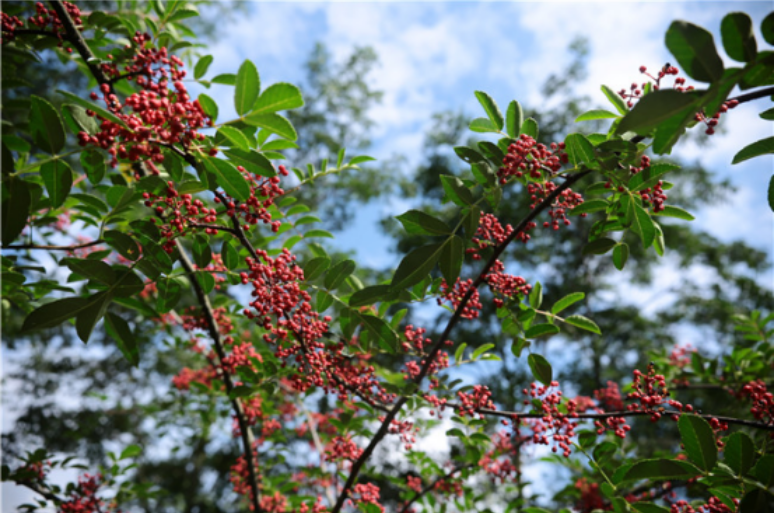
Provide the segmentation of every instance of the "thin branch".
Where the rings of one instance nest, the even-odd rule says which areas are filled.
[[[735,100],[740,103],[743,103],[762,98],[774,95],[774,87],[769,87],[762,89],[744,94],[733,98],[729,98],[727,101]]]
[[[108,84],[112,85],[113,84],[121,80],[130,78],[136,76],[143,75],[147,75],[146,71],[143,69],[119,75],[109,79]]]
[[[14,37],[18,35],[37,35],[50,37],[62,40],[61,34],[55,32],[43,30],[35,29],[17,29],[13,31]],[[68,41],[70,40],[67,38],[63,38]]]
[[[191,282],[207,323],[207,330],[210,337],[213,341],[213,346],[221,363],[227,358],[212,306],[207,296],[196,277],[192,263],[180,241],[176,239],[176,246],[180,255],[179,259]],[[254,437],[246,418],[243,405],[238,398],[230,399],[238,421],[250,479],[252,506],[254,510],[259,513],[262,511],[259,498],[259,479],[254,460]],[[223,372],[222,376],[226,391],[229,395],[235,387],[228,372]]]
[[[3,246],[1,250],[14,250],[18,251],[25,250],[50,250],[73,251],[73,250],[85,248],[105,243],[104,240],[99,239],[91,242],[68,246],[44,245],[24,244]]]
[[[188,224],[193,227],[198,228],[207,228],[215,230],[222,231],[230,233],[235,236],[237,236],[237,232],[232,228],[220,225],[200,224],[195,222],[189,221]]]
[[[23,481],[13,481],[18,485],[23,486],[31,490],[40,495],[46,499],[53,502],[57,505],[61,504],[66,501],[52,492],[51,490],[39,483],[34,481],[25,480]]]
[[[499,257],[518,234],[524,231],[530,222],[546,209],[562,192],[581,179],[591,173],[590,169],[575,174],[566,180],[553,191],[526,216],[515,228],[511,234],[500,245],[496,247],[493,254],[461,301],[442,334],[432,347],[418,375],[412,380],[419,385],[427,375],[438,353],[448,339],[451,332],[461,318],[462,313],[476,290],[485,280],[485,278]],[[331,513],[339,513],[344,505],[363,465],[373,453],[376,447],[387,434],[391,423],[408,399],[402,396],[387,414],[368,445],[361,455],[353,464],[346,482]]]
[[[408,513],[410,506],[435,488],[438,484],[447,480],[453,476],[456,473],[466,469],[478,466],[478,463],[469,463],[453,469],[444,475],[439,477],[426,486],[406,503],[399,513]]]

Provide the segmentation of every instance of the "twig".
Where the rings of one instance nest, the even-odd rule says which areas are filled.
[[[439,477],[426,486],[419,492],[416,493],[414,497],[408,501],[400,511],[400,513],[407,513],[411,505],[420,499],[425,495],[434,489],[435,489],[436,485],[452,477],[456,473],[466,469],[478,466],[478,463],[469,463],[459,467],[456,467],[444,475]]]
[[[520,233],[525,230],[529,223],[547,208],[562,192],[581,179],[591,173],[591,170],[586,170],[571,176],[560,185],[540,203],[518,224],[510,235],[500,245],[496,247],[493,254],[461,301],[442,334],[432,347],[418,375],[412,380],[419,385],[427,375],[438,353],[448,338],[452,330],[461,318],[462,313],[473,294],[484,281],[489,271],[506,248],[516,237]],[[373,453],[376,447],[386,435],[391,423],[407,400],[407,397],[401,397],[387,414],[369,444],[353,464],[346,482],[331,512],[338,513],[342,509],[363,465]]]
[[[1,250],[55,250],[70,251],[89,247],[106,243],[102,239],[76,245],[68,246],[44,245],[25,244],[2,246]]]
[[[50,490],[39,483],[32,481],[26,480],[21,481],[13,481],[18,485],[23,486],[35,492],[43,497],[48,500],[52,501],[57,505],[62,504],[65,500],[55,494]]]
[[[197,279],[192,263],[180,241],[176,239],[176,244],[179,254],[179,259],[191,282],[207,323],[207,330],[219,359],[221,363],[226,359],[226,355],[211,303]],[[230,399],[238,421],[250,479],[252,506],[255,512],[262,512],[259,497],[259,481],[257,471],[255,467],[253,446],[255,442],[253,434],[247,421],[242,403],[238,398]],[[234,388],[229,372],[223,372],[222,376],[226,391],[229,396]]]

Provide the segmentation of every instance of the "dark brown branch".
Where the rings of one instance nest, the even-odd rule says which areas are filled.
[[[18,485],[23,486],[31,490],[40,495],[46,499],[53,502],[57,505],[62,504],[65,500],[55,494],[49,489],[40,483],[34,481],[24,480],[22,481],[13,481]]]
[[[196,273],[192,263],[180,241],[176,239],[176,246],[180,255],[179,259],[191,282],[207,323],[208,333],[213,342],[213,346],[221,364],[226,358],[226,354],[211,303],[196,277]],[[259,513],[262,511],[259,498],[259,479],[254,460],[254,447],[255,439],[246,418],[242,402],[237,398],[230,399],[238,421],[250,479],[252,493],[251,499],[253,510]],[[222,376],[226,391],[230,395],[234,387],[230,374],[224,371]]]
[[[461,318],[462,313],[476,290],[484,281],[490,270],[509,244],[541,213],[565,190],[582,178],[590,174],[592,170],[584,170],[573,175],[561,184],[529,213],[515,228],[511,234],[498,246],[468,291],[462,299],[442,334],[432,347],[418,375],[412,380],[419,385],[427,375],[434,360],[440,350],[448,339],[451,332]],[[353,464],[346,482],[331,513],[338,513],[342,508],[364,464],[373,453],[376,447],[387,434],[391,423],[407,400],[407,397],[401,397],[387,414],[368,445],[361,455]]]
[[[735,100],[739,102],[739,103],[743,103],[762,98],[774,95],[774,87],[770,87],[744,94],[733,98],[729,98],[727,101]]]
[[[89,247],[105,243],[105,241],[100,239],[91,242],[68,246],[44,245],[24,244],[3,246],[1,250],[14,250],[18,251],[25,250],[55,250],[70,251]]]
[[[468,463],[468,464],[455,468],[448,472],[444,475],[439,477],[426,486],[406,503],[399,513],[407,513],[412,504],[413,504],[435,488],[439,484],[449,479],[456,473],[466,469],[476,467],[478,464]]]
[[[219,225],[201,224],[194,222],[189,221],[189,225],[196,228],[209,228],[214,230],[223,231],[231,234],[237,237],[237,232],[233,229],[228,227]]]
[[[16,29],[12,32],[13,36],[22,35],[37,35],[51,37],[55,38],[59,40],[64,39],[60,36],[62,35],[55,32],[36,29]],[[67,38],[63,38],[68,41],[70,40]]]

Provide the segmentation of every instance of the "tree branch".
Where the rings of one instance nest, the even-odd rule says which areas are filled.
[[[528,224],[547,208],[562,192],[581,179],[591,173],[591,170],[584,170],[567,179],[553,191],[526,216],[503,242],[495,248],[494,252],[470,288],[462,299],[442,334],[432,347],[418,375],[412,380],[419,385],[427,375],[432,364],[439,351],[447,340],[452,330],[460,320],[463,312],[475,291],[485,280],[486,276],[499,257],[518,234],[525,230]],[[354,485],[360,471],[364,464],[373,453],[376,447],[386,435],[391,423],[408,399],[402,396],[385,417],[379,428],[362,454],[353,464],[346,482],[331,512],[338,513],[342,509],[351,489]]]
[[[23,244],[3,246],[1,250],[14,250],[18,251],[25,250],[55,250],[70,251],[89,247],[105,243],[104,240],[99,239],[91,242],[68,246],[46,245]]]
[[[196,273],[192,263],[178,238],[176,245],[180,255],[179,260],[190,280],[206,321],[209,335],[213,342],[214,348],[221,364],[226,359],[226,355],[212,306],[208,298],[196,277]],[[237,398],[232,398],[231,402],[238,422],[248,468],[252,493],[251,501],[254,511],[259,513],[262,511],[259,498],[259,479],[254,460],[254,449],[255,439],[246,418],[242,402]],[[227,394],[231,393],[234,388],[233,382],[229,373],[224,371],[222,375]]]
[[[452,477],[456,473],[466,469],[474,467],[478,465],[473,463],[469,463],[453,469],[444,475],[439,477],[426,486],[406,503],[400,511],[400,513],[408,513],[410,506],[435,488],[436,485]]]

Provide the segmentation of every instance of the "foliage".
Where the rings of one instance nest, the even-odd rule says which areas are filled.
[[[350,157],[340,144],[350,128],[339,118],[337,136],[315,147],[294,128],[328,123],[317,110],[296,117],[285,113],[305,106],[301,90],[289,83],[262,84],[258,68],[248,59],[232,74],[207,77],[212,57],[204,55],[191,67],[195,82],[232,88],[237,119],[218,121],[219,107],[206,93],[191,99],[185,82],[191,78],[178,54],[195,36],[185,21],[198,14],[195,4],[151,2],[145,12],[81,13],[77,5],[55,0],[31,13],[13,4],[3,11],[4,68],[21,71],[41,53],[52,53],[93,81],[93,89],[30,94],[24,75],[3,83],[3,99],[11,99],[14,115],[4,120],[2,150],[3,337],[75,337],[92,346],[97,338],[109,338],[124,356],[126,381],[152,378],[145,348],[160,341],[169,353],[189,359],[173,380],[177,397],[154,397],[130,417],[189,429],[194,480],[203,482],[201,458],[218,458],[207,446],[211,430],[230,430],[240,454],[223,451],[237,503],[254,511],[398,511],[477,510],[494,506],[485,478],[498,488],[499,509],[542,512],[524,492],[520,460],[529,447],[545,445],[557,455],[546,460],[570,466],[578,479],[553,497],[558,509],[646,511],[692,511],[691,496],[708,511],[766,511],[772,509],[774,406],[768,380],[774,359],[770,341],[774,316],[754,309],[733,319],[744,340],[718,359],[707,359],[689,348],[654,349],[650,363],[624,388],[612,381],[596,387],[592,396],[566,396],[539,342],[557,334],[604,343],[611,315],[583,315],[588,291],[542,284],[508,272],[510,247],[531,253],[546,232],[565,230],[573,241],[582,238],[572,224],[587,227],[587,242],[572,258],[622,270],[642,266],[667,252],[673,233],[695,235],[663,221],[694,219],[686,209],[667,203],[666,191],[692,186],[690,176],[668,183],[680,166],[655,157],[669,153],[688,129],[698,124],[711,136],[723,115],[740,103],[773,96],[774,63],[771,50],[758,51],[749,16],[731,12],[721,23],[723,49],[742,65],[725,70],[709,31],[684,21],[671,24],[665,42],[688,79],[707,84],[704,90],[687,84],[671,64],[647,76],[653,81],[619,92],[601,87],[612,107],[580,113],[577,123],[595,122],[595,131],[575,131],[557,142],[541,143],[537,116],[511,100],[504,112],[487,92],[474,92],[484,114],[468,123],[470,131],[495,137],[453,147],[463,166],[458,173],[436,173],[443,213],[413,209],[396,218],[411,239],[406,255],[388,279],[368,283],[354,260],[330,255],[318,241],[334,237],[321,228],[301,194],[320,177],[358,170],[371,156]],[[29,450],[3,469],[3,479],[30,488],[41,497],[28,511],[52,503],[61,511],[105,511],[119,508],[174,509],[180,506],[166,501],[164,482],[143,482],[142,443],[107,454],[108,464],[64,488],[49,483],[49,471],[74,465],[48,452],[63,447]],[[456,371],[499,360],[505,352],[525,361],[534,380],[507,401],[483,383],[463,384]],[[409,321],[409,310],[433,299],[450,313],[435,334]],[[320,168],[290,169],[274,163],[292,149],[310,153],[335,150]],[[458,335],[490,309],[497,343],[466,344]],[[452,449],[447,461],[436,461],[416,445],[450,422],[445,434]],[[639,431],[678,432],[679,441],[650,451]],[[773,152],[766,138],[739,149],[734,163]],[[774,45],[773,13],[760,26],[765,42]],[[718,412],[718,394],[731,394],[736,400]],[[756,256],[729,255],[730,262],[755,262]],[[105,385],[122,387],[124,377],[108,376]],[[690,393],[688,401],[675,399],[675,389]],[[522,215],[504,215],[518,201]],[[206,507],[218,512],[225,504],[211,500]],[[362,84],[362,68],[348,84]],[[731,98],[734,87],[751,91]],[[379,451],[399,447],[383,459]],[[653,426],[633,422],[646,417]]]

